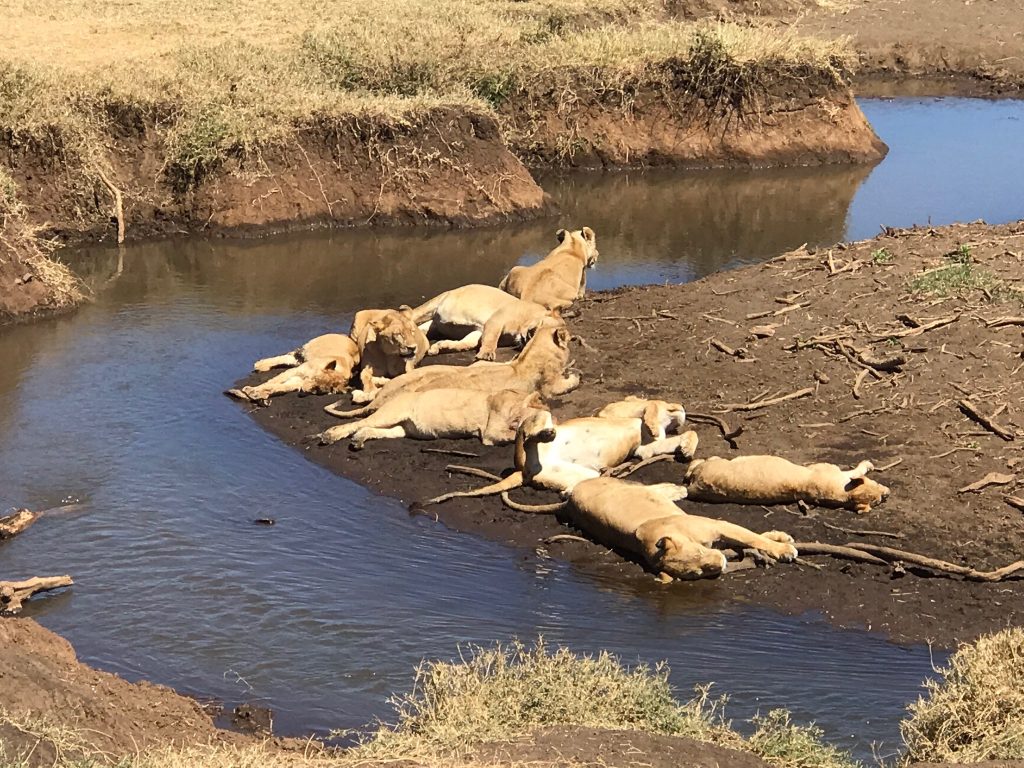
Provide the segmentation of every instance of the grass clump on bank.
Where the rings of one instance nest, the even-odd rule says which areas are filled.
[[[944,297],[954,296],[964,298],[974,292],[981,292],[991,301],[1018,300],[1024,303],[1024,292],[1014,288],[988,270],[980,267],[976,264],[969,246],[962,245],[945,256],[947,264],[924,272],[911,280],[908,287],[912,292]]]
[[[987,760],[1024,760],[1024,629],[1013,628],[980,638],[975,644],[961,646],[950,659],[948,667],[938,670],[941,679],[925,681],[927,694],[909,707],[909,716],[900,727],[907,748],[906,762],[942,762],[969,763]]]
[[[845,753],[821,743],[819,728],[793,725],[788,712],[780,710],[755,721],[756,732],[746,740],[724,718],[725,699],[711,699],[708,687],[698,688],[696,697],[683,704],[674,697],[665,664],[627,668],[606,651],[594,656],[577,656],[564,646],[550,651],[540,640],[531,648],[519,642],[474,649],[457,663],[425,662],[418,668],[413,692],[393,700],[399,720],[392,726],[383,726],[350,753],[355,759],[429,759],[447,755],[468,756],[479,743],[514,740],[540,728],[566,726],[639,731],[676,736],[758,754],[771,764],[787,768],[852,768],[855,764]]]

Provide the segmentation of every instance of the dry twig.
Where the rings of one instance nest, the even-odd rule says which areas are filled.
[[[739,411],[750,411],[757,410],[791,400],[813,395],[816,390],[812,387],[808,387],[789,394],[769,399],[743,404],[729,404],[722,406],[718,412],[723,413]]]
[[[964,399],[958,402],[959,409],[973,420],[990,431],[1007,441],[1014,441],[1015,435],[1007,429],[997,424],[990,418],[983,415],[970,400]]]

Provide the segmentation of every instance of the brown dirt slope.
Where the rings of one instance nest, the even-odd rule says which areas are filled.
[[[749,412],[722,414],[732,425],[745,427],[734,452],[712,427],[697,425],[701,456],[772,453],[803,462],[822,460],[850,465],[869,457],[878,466],[901,462],[875,476],[892,488],[892,499],[865,517],[839,510],[746,507],[683,502],[688,511],[726,518],[758,530],[781,527],[802,541],[877,543],[989,569],[1021,558],[1024,515],[1003,497],[1024,495],[1024,344],[1021,324],[986,327],[986,320],[1024,314],[1016,288],[1024,278],[1024,223],[997,227],[979,224],[889,232],[873,240],[810,253],[801,250],[763,265],[718,274],[689,285],[632,288],[588,297],[571,325],[589,343],[575,352],[584,385],[554,407],[559,418],[589,413],[629,393],[679,400],[692,412],[710,412],[811,387],[813,395]],[[706,600],[755,602],[791,612],[815,611],[842,626],[862,626],[905,641],[933,640],[948,645],[1003,626],[1024,623],[1024,582],[985,584],[933,578],[825,559],[821,570],[793,566],[741,571],[713,582],[658,585],[639,568],[597,546],[574,542],[542,543],[543,538],[567,530],[553,518],[504,510],[498,499],[459,500],[425,510],[453,527],[568,560],[585,573],[612,571],[639,597],[664,588]],[[485,448],[467,441],[437,441],[432,447],[468,449],[479,456],[465,459],[422,453],[422,443],[387,440],[354,454],[344,445],[313,446],[310,436],[334,422],[320,407],[334,398],[285,396],[254,412],[257,421],[289,443],[307,448],[305,455],[380,492],[412,502],[446,491],[481,484],[471,478],[446,476],[446,463],[469,463],[498,473],[511,465],[511,448]],[[838,344],[879,356],[905,355],[901,371],[873,374],[844,357]],[[1010,442],[994,435],[961,414],[956,402],[968,397],[1015,438]],[[684,466],[664,462],[641,470],[635,477],[648,481],[681,481]],[[1009,484],[971,493],[957,492],[993,471],[1011,476]],[[911,283],[951,286],[957,280],[971,287],[948,297],[912,292]],[[957,320],[932,330],[916,331],[913,325],[951,317]],[[752,339],[751,327],[773,325],[771,338]],[[732,357],[711,346],[712,338],[744,353]],[[900,539],[858,534],[861,529],[900,534]],[[520,499],[552,501],[551,496],[521,491]]]
[[[237,741],[237,735],[217,730],[196,702],[164,687],[146,683],[132,684],[115,675],[95,670],[79,662],[69,642],[28,619],[0,619],[0,705],[13,723],[34,718],[55,719],[61,726],[79,731],[89,742],[87,753],[129,754],[155,745]],[[58,754],[37,728],[24,731],[8,723],[0,727],[0,757],[14,758],[17,754],[34,748],[33,757],[39,765],[52,765]]]
[[[840,2],[815,3],[800,17],[799,26],[805,32],[833,37],[847,34],[860,54],[861,72],[857,90],[862,95],[934,94],[1019,94],[1024,88],[1024,5],[1023,0],[840,0]],[[799,14],[789,13],[785,18],[794,21]],[[909,78],[918,81],[917,86],[902,81]]]

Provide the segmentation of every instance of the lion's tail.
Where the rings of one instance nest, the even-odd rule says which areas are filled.
[[[324,407],[325,412],[340,418],[350,418],[361,417],[369,414],[376,410],[375,404],[372,402],[360,408],[347,411],[339,410],[340,401]]]
[[[454,498],[471,497],[478,497],[503,493],[520,487],[525,483],[521,470],[512,473],[500,481],[490,485],[466,491],[449,492],[422,502],[422,506],[441,503]]]
[[[418,325],[424,322],[432,316],[443,299],[447,295],[446,291],[422,304],[412,310],[412,321]]]

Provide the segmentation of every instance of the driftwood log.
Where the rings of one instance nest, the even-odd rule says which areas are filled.
[[[0,517],[0,540],[4,540],[12,537],[22,532],[30,526],[38,519],[39,515],[26,509],[20,509],[10,515]]]
[[[70,586],[74,583],[69,575],[50,577],[36,577],[21,581],[0,581],[0,613],[9,614],[19,613],[25,600],[38,593]]]

